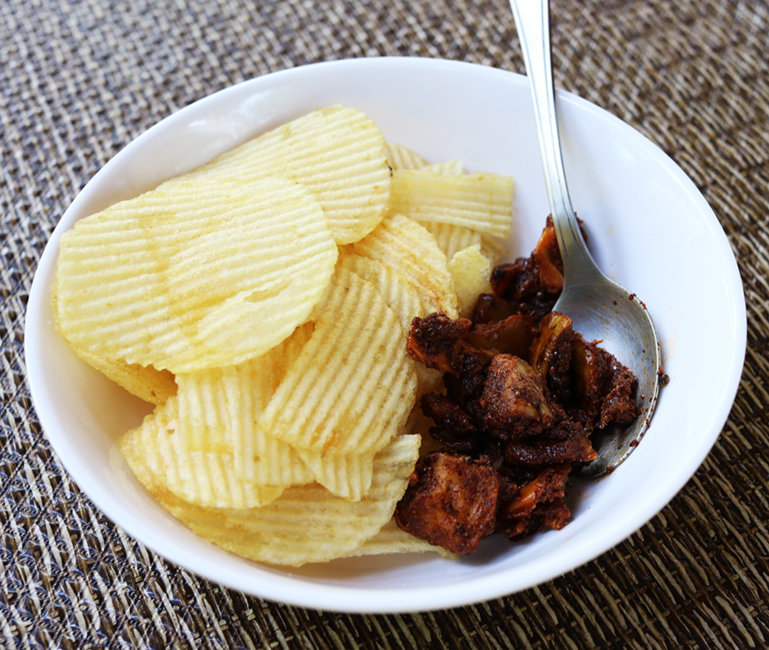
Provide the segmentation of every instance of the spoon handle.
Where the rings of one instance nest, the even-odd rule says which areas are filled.
[[[572,205],[565,176],[557,119],[552,70],[548,0],[509,0],[515,21],[532,94],[540,150],[548,200],[563,261],[565,276],[571,276],[570,281],[578,281],[577,277],[589,272],[596,266],[591,257],[584,242]]]

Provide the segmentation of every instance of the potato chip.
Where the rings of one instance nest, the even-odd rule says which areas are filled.
[[[259,421],[264,430],[296,447],[332,454],[363,453],[380,449],[395,435],[413,405],[416,388],[416,372],[406,353],[405,334],[395,314],[387,305],[373,284],[340,267],[335,273],[326,303],[312,335],[290,367]]]
[[[393,170],[400,169],[416,169],[424,167],[428,164],[420,155],[403,145],[390,143],[386,143],[387,157],[390,165]]]
[[[412,169],[426,169],[434,173],[451,175],[464,173],[464,166],[460,160],[452,160],[434,163],[429,163],[418,154],[406,146],[398,144],[386,143],[387,156],[390,166],[393,170]]]
[[[502,262],[508,254],[509,250],[509,244],[507,240],[484,235],[482,238],[481,247],[483,254],[491,260],[493,266]]]
[[[51,303],[54,324],[58,332],[66,341],[79,358],[125,390],[149,403],[158,405],[164,403],[168,397],[176,393],[177,387],[173,374],[165,370],[158,370],[151,366],[141,366],[137,364],[129,364],[121,359],[113,360],[104,358],[90,351],[78,348],[70,341],[65,338],[59,327],[58,307],[56,282],[55,280],[51,297]]]
[[[387,304],[396,314],[405,332],[409,331],[414,317],[425,316],[427,312],[415,288],[409,283],[405,277],[391,267],[387,266],[378,260],[358,255],[348,248],[341,252],[337,268],[343,268],[354,273],[363,279],[372,283],[382,296]]]
[[[491,261],[482,253],[480,244],[475,244],[454,254],[447,264],[453,280],[457,295],[459,312],[460,316],[468,316],[472,311],[480,293],[491,293],[490,279],[492,268]]]
[[[512,178],[489,173],[480,173],[453,175],[436,174],[424,169],[394,170],[391,187],[390,212],[402,214],[420,222],[448,223],[469,228],[494,237],[505,238],[510,234],[512,222],[513,185]]]
[[[298,186],[286,180],[267,178],[235,188],[229,183],[201,184],[195,190],[180,182],[170,183],[139,197],[118,204],[80,221],[62,237],[57,270],[57,307],[61,332],[76,347],[101,357],[169,370],[176,373],[235,364],[265,352],[288,336],[299,323],[303,322],[323,295],[338,254],[323,212],[316,202]]]
[[[394,520],[390,520],[373,536],[351,552],[348,556],[381,555],[395,553],[418,553],[433,552],[450,559],[457,559],[456,555],[440,547],[412,535],[399,527]]]
[[[129,364],[122,360],[110,360],[72,346],[74,351],[80,358],[130,393],[149,403],[157,405],[163,404],[168,398],[176,393],[177,389],[173,374],[166,370],[158,370],[151,366],[143,366],[136,364]]]
[[[458,251],[468,247],[482,242],[482,237],[481,233],[472,229],[445,223],[429,222],[425,222],[420,224],[434,236],[439,247],[443,252],[448,260]]]
[[[228,399],[232,394],[230,378],[238,369],[253,362],[249,361],[242,364],[220,368],[211,368],[189,373],[180,373],[177,377],[178,390],[177,397],[177,426],[174,433],[180,438],[181,449],[188,451],[208,451],[218,453],[232,453],[233,446],[228,424],[230,417],[230,409],[234,410],[236,405],[231,405]]]
[[[144,481],[141,471],[148,472],[162,478],[164,487],[181,499],[201,506],[243,508],[260,506],[272,502],[284,491],[285,486],[267,486],[241,480],[232,472],[233,460],[232,453],[200,451],[187,452],[183,447],[178,431],[176,396],[172,397],[146,417],[140,426],[127,432],[121,440],[120,446],[124,456],[140,480]]]
[[[374,452],[359,454],[324,454],[320,452],[300,449],[296,452],[313,479],[324,487],[332,494],[353,501],[357,501],[366,496],[372,483],[374,467]]]
[[[358,240],[374,229],[384,215],[389,198],[390,176],[384,137],[371,119],[357,109],[333,106],[314,111],[285,124],[220,155],[201,167],[187,174],[185,178],[197,180],[201,177],[225,178],[245,183],[266,176],[281,176],[300,183],[317,199],[328,219],[335,240],[339,243],[349,243]]]
[[[385,218],[373,232],[362,240],[353,244],[352,249],[354,253],[377,260],[401,273],[419,294],[426,312],[442,311],[451,317],[456,317],[456,297],[448,270],[446,257],[438,247],[434,237],[422,226],[398,213]]]
[[[331,495],[325,488],[315,484],[288,488],[278,499],[263,507],[247,509],[218,509],[204,508],[185,502],[166,489],[160,475],[149,463],[145,455],[128,453],[129,463],[139,479],[160,504],[194,532],[225,549],[252,560],[274,564],[297,566],[310,562],[321,562],[344,556],[377,533],[391,518],[397,502],[404,493],[417,457],[420,441],[419,436],[399,436],[375,456],[372,486],[366,498],[353,502]]]
[[[414,317],[428,315],[430,305],[422,300],[414,287],[398,272],[374,259],[363,257],[352,252],[350,246],[341,252],[338,267],[345,268],[372,282],[388,304],[395,312],[405,332],[409,332]],[[436,390],[441,382],[442,373],[412,360],[417,376],[417,397],[429,391]]]
[[[299,327],[290,337],[268,352],[242,364],[178,375],[178,432],[185,451],[212,451],[232,454],[235,472],[240,479],[268,485],[289,485],[312,481],[312,476],[293,448],[284,442],[267,434],[257,425],[257,421],[288,368],[312,333],[313,325],[309,323]]]
[[[444,161],[425,165],[422,169],[429,172],[442,175],[450,175],[448,176],[463,174],[464,172],[464,166],[459,159]]]

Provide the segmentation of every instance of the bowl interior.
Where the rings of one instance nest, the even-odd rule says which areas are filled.
[[[439,608],[479,601],[525,588],[574,568],[624,539],[661,509],[696,470],[722,428],[735,394],[745,351],[745,307],[737,266],[719,223],[694,185],[666,155],[630,127],[591,104],[566,93],[559,96],[564,154],[573,203],[587,224],[592,248],[601,268],[645,300],[660,334],[669,385],[662,390],[654,420],[641,445],[617,471],[601,480],[579,484],[572,500],[574,519],[564,530],[545,533],[517,545],[491,539],[470,559],[454,562],[430,557],[398,556],[352,559],[294,569],[263,566],[237,558],[196,537],[157,506],[134,479],[114,447],[121,432],[138,423],[148,408],[81,363],[54,332],[49,301],[58,237],[79,218],[152,187],[165,178],[194,167],[251,136],[322,105],[343,104],[360,108],[375,120],[390,141],[408,145],[431,161],[461,158],[468,169],[512,174],[516,181],[515,225],[510,257],[529,253],[548,213],[526,78],[511,73],[458,62],[383,58],[315,64],[262,77],[216,93],[167,118],[126,147],[90,181],[65,213],[40,261],[30,297],[25,336],[28,374],[34,404],[49,440],[73,478],[106,515],[140,541],[172,561],[219,583],[270,599],[318,608],[352,611],[398,611]]]

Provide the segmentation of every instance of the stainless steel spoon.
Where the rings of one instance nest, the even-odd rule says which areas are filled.
[[[548,0],[510,0],[532,93],[547,194],[564,267],[564,288],[554,309],[570,317],[576,330],[587,340],[600,340],[602,346],[633,371],[638,379],[639,417],[627,429],[593,442],[599,457],[583,467],[583,474],[595,476],[610,472],[629,456],[646,430],[656,405],[661,374],[661,352],[653,324],[645,306],[635,295],[612,281],[599,270],[586,247],[571,203],[565,176],[557,120],[552,74]]]

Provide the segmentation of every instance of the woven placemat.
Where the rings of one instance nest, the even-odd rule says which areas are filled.
[[[662,147],[694,180],[716,212],[737,255],[745,285],[749,323],[747,361],[735,406],[719,441],[695,476],[663,511],[627,541],[570,574],[518,594],[474,606],[417,615],[341,615],[273,604],[216,586],[158,558],[109,522],[77,488],[52,454],[30,402],[23,359],[23,317],[35,265],[57,220],[84,183],[119,149],[166,114],[216,90],[264,73],[309,62],[370,55],[417,55],[459,59],[523,71],[506,1],[437,0],[249,2],[200,0],[112,2],[105,0],[8,0],[0,4],[0,281],[2,358],[0,440],[0,638],[6,647],[356,647],[629,647],[766,647],[769,643],[769,459],[768,374],[769,328],[769,116],[769,5],[761,2],[722,0],[557,0],[553,1],[556,82],[618,115]]]

